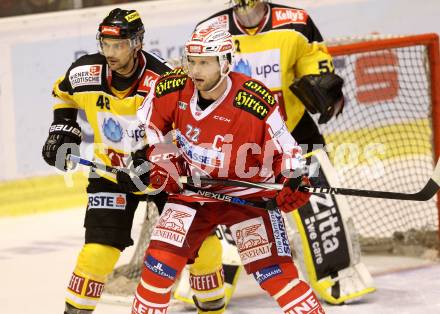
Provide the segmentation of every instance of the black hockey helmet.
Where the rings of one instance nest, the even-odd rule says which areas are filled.
[[[118,8],[116,8],[109,13],[100,24],[98,29],[98,33],[99,37],[113,38],[122,39],[133,39],[137,37],[142,41],[143,37],[145,31],[143,23],[139,14],[136,10],[125,10]]]

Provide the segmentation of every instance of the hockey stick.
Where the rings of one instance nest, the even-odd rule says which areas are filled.
[[[321,194],[344,195],[364,197],[390,199],[400,200],[423,201],[431,199],[440,189],[440,163],[437,161],[433,174],[424,187],[419,191],[415,193],[407,193],[383,191],[355,189],[328,187],[323,187],[303,186],[299,188],[302,191],[314,194]],[[198,180],[201,184],[212,185],[220,185],[242,187],[267,189],[276,190],[281,190],[284,186],[281,184],[269,183],[258,183],[236,180],[214,179],[200,177],[202,178],[193,179],[195,178],[182,176],[180,179],[180,183],[195,184]],[[95,164],[94,163],[86,160],[87,163]],[[108,166],[101,165],[101,169]],[[70,155],[76,158],[83,159],[76,156]]]
[[[117,168],[94,162],[80,157],[75,155],[69,154],[65,157],[67,162],[71,162],[75,164],[79,164],[90,167],[91,168],[95,170],[99,170],[114,174],[115,176],[121,170]]]
[[[204,197],[226,202],[237,205],[241,205],[270,210],[274,209],[276,205],[274,201],[270,200],[266,202],[254,202],[234,196],[191,187],[186,186],[186,190],[188,190]],[[84,165],[96,170],[101,170],[107,172],[112,173],[116,175],[119,171],[123,171],[122,169],[109,166],[82,158],[78,156],[69,154],[66,158],[66,160],[73,163],[78,164]],[[186,183],[188,177],[181,176],[180,179],[181,183]]]
[[[432,198],[440,189],[440,162],[437,162],[433,174],[424,187],[419,191],[415,193],[407,193],[383,191],[342,188],[328,187],[323,187],[303,186],[299,187],[300,191],[308,192],[314,194],[322,194],[343,195],[363,197],[389,199],[419,201],[426,201]],[[204,184],[215,184],[229,186],[270,189],[277,190],[281,190],[284,186],[281,184],[267,183],[257,183],[235,180],[212,179],[206,178],[200,178],[200,182]],[[183,183],[194,183],[191,177],[180,177],[183,179]]]

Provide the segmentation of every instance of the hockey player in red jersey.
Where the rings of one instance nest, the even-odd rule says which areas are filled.
[[[299,185],[307,181],[306,177],[297,176],[297,170],[304,165],[300,148],[290,134],[281,116],[278,105],[268,88],[261,83],[242,74],[230,72],[234,50],[231,35],[226,31],[215,27],[196,30],[185,46],[185,69],[175,69],[162,76],[156,84],[154,97],[145,99],[146,113],[146,131],[150,146],[145,155],[153,163],[150,172],[150,182],[155,189],[163,189],[171,195],[152,233],[151,241],[145,255],[144,266],[132,307],[132,314],[166,313],[172,286],[185,264],[196,257],[198,249],[204,240],[219,223],[230,227],[245,269],[278,303],[284,313],[296,313],[299,307],[303,313],[324,313],[320,303],[307,283],[299,279],[291,254],[280,209],[287,212],[294,210],[308,201],[309,194],[298,191]],[[273,197],[278,208],[267,211],[251,207],[232,204],[192,195],[180,185],[177,176],[189,174],[221,178],[248,180],[256,182],[285,182],[285,187]],[[216,186],[210,186],[207,191],[260,200],[269,193],[259,189]],[[223,313],[225,303],[203,302],[210,308],[199,309],[199,313]],[[204,282],[212,287],[221,287],[222,277],[218,276]],[[176,138],[178,151],[171,154],[166,145]]]

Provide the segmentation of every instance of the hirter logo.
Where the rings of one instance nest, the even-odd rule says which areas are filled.
[[[275,27],[279,27],[284,25],[293,24],[306,24],[308,17],[307,13],[303,10],[286,8],[273,8],[272,11],[272,26]]]

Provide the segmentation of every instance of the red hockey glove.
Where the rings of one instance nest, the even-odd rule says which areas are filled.
[[[179,180],[179,175],[184,174],[183,157],[179,155],[177,148],[174,144],[158,144],[150,147],[146,153],[146,158],[152,163],[150,173],[150,184],[155,189],[175,194],[179,192],[183,187]]]
[[[304,205],[309,201],[311,193],[306,192],[302,192],[297,189],[301,186],[310,185],[309,177],[303,176],[289,179],[285,184],[282,190],[277,194],[275,199],[278,206],[282,211],[287,212],[291,212]]]

